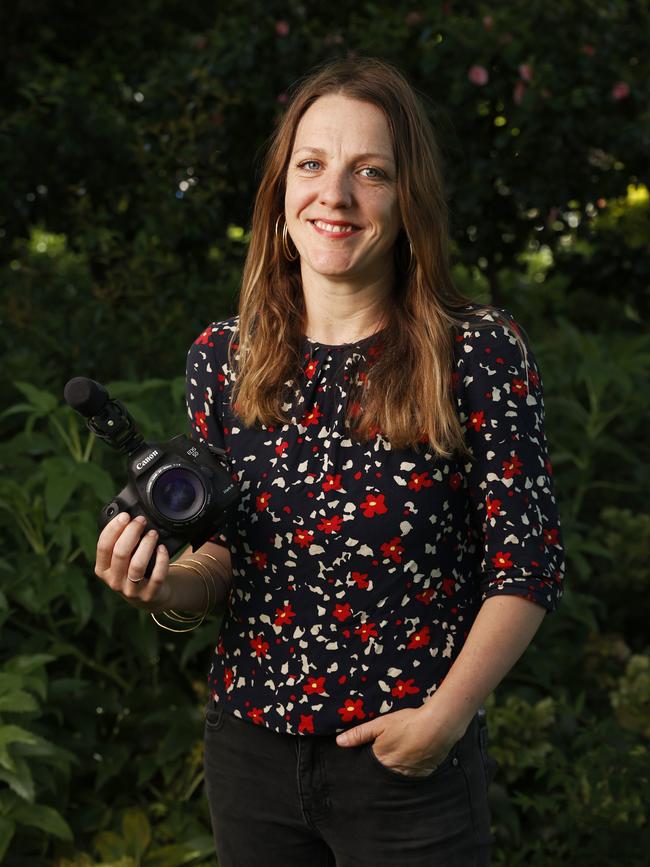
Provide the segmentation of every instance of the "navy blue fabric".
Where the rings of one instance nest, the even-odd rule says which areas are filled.
[[[508,310],[498,308],[504,320],[479,329],[477,319],[493,319],[468,307],[466,322],[455,332],[452,386],[459,415],[474,460],[441,459],[429,448],[396,450],[379,432],[369,443],[352,442],[344,421],[348,393],[363,363],[381,354],[382,332],[353,344],[329,346],[304,339],[300,401],[293,405],[291,424],[245,428],[232,412],[229,399],[234,375],[226,355],[237,317],[209,325],[190,348],[187,363],[187,403],[192,437],[225,447],[243,494],[235,519],[213,540],[230,548],[234,577],[226,613],[215,646],[208,678],[211,697],[233,715],[284,734],[331,735],[387,712],[421,705],[438,687],[460,651],[482,602],[493,595],[514,594],[554,612],[561,597],[565,565],[563,544],[544,429],[543,388],[539,369],[528,339]],[[527,351],[523,356],[514,333],[520,332]]]

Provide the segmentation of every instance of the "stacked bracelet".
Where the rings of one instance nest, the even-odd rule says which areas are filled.
[[[172,565],[191,571],[199,575],[203,581],[206,591],[206,606],[201,615],[186,616],[172,609],[166,610],[161,613],[170,620],[177,623],[194,624],[186,628],[180,629],[169,627],[159,621],[152,611],[151,616],[156,624],[167,631],[181,633],[192,631],[200,626],[209,612],[212,606],[216,603],[217,593],[213,575],[201,561],[190,557],[185,562],[177,562]],[[211,579],[214,596],[211,600],[207,577]],[[216,561],[216,559],[206,554],[210,558]]]

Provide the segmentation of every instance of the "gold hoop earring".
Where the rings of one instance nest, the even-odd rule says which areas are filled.
[[[283,226],[281,237],[282,248],[286,259],[290,262],[296,261],[299,257],[298,251],[293,254],[289,246],[288,227],[285,219]],[[278,236],[278,225],[284,214],[280,214],[276,220],[275,229],[275,235]]]

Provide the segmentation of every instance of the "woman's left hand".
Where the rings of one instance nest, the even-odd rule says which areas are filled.
[[[406,708],[401,710],[386,714],[341,733],[337,737],[337,745],[347,747],[359,746],[372,741],[372,748],[377,760],[392,770],[407,776],[429,776],[445,758],[462,733],[441,730],[436,728],[434,720],[421,708]]]

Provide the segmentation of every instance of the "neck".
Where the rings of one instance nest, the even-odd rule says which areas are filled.
[[[303,289],[306,311],[305,334],[315,341],[332,345],[350,343],[371,335],[385,325],[391,302],[392,276],[389,281],[384,278],[362,286],[354,286],[344,282],[339,283],[329,280],[303,280]]]

